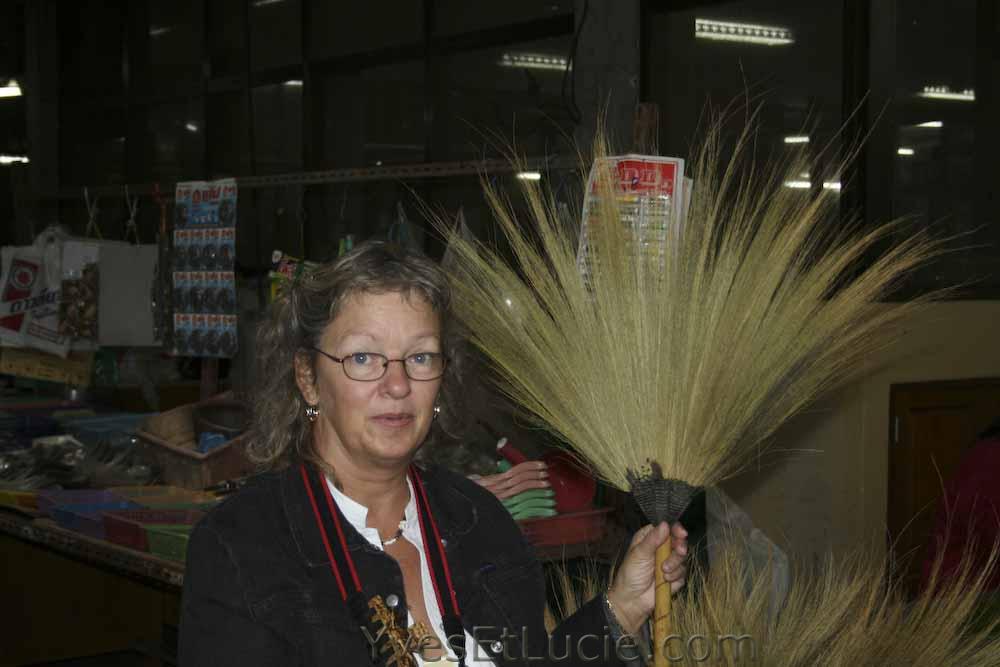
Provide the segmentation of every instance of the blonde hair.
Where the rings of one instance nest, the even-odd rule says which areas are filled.
[[[455,405],[459,390],[460,345],[451,314],[451,294],[446,276],[437,264],[418,251],[384,241],[368,241],[339,259],[322,265],[288,288],[271,304],[258,328],[256,346],[256,375],[253,393],[254,415],[252,436],[247,448],[248,458],[263,469],[277,468],[296,460],[309,460],[323,465],[313,448],[310,423],[305,415],[306,403],[296,383],[295,362],[296,355],[307,354],[314,365],[317,354],[314,350],[327,326],[336,318],[345,299],[356,294],[395,292],[424,299],[441,320],[443,353],[449,361],[439,395],[440,413],[432,426],[431,439],[441,432],[454,433],[460,420]]]

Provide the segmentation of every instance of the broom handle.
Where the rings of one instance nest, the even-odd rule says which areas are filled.
[[[655,553],[655,572],[654,576],[655,584],[654,633],[654,667],[669,667],[670,663],[668,659],[665,642],[671,633],[671,584],[665,578],[663,571],[663,564],[670,556],[672,552],[672,537],[668,534],[667,538],[657,549]]]

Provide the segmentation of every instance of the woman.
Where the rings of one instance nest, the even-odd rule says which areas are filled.
[[[252,457],[270,469],[208,515],[195,529],[189,545],[180,635],[180,665],[316,665],[423,664],[446,659],[472,666],[522,664],[526,656],[551,657],[563,664],[620,664],[606,626],[619,634],[635,632],[653,608],[654,551],[670,531],[666,523],[637,533],[611,587],[557,627],[550,646],[543,624],[544,590],[542,571],[511,517],[495,497],[476,483],[441,468],[416,466],[413,458],[433,427],[449,421],[458,374],[451,367],[454,345],[447,281],[438,266],[418,253],[383,242],[369,242],[316,271],[274,304],[258,336],[259,371]],[[683,584],[686,532],[674,525],[675,555],[664,567],[675,591]]]

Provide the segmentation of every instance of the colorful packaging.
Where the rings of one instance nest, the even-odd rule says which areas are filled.
[[[61,291],[61,269],[62,235],[47,231],[43,232],[32,246],[7,246],[2,249],[2,260],[3,272],[0,278],[0,341],[5,345],[20,347],[33,347],[65,358],[69,351],[71,338],[59,332],[60,295]]]

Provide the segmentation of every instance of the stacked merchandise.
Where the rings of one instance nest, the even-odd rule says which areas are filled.
[[[618,218],[627,230],[627,238],[634,247],[634,252],[656,260],[653,265],[664,266],[669,235],[677,233],[685,216],[693,182],[684,178],[684,159],[642,155],[627,155],[596,159],[588,179],[577,258],[578,266],[587,285],[593,268],[590,264],[596,260],[590,251],[588,233],[591,225],[600,219],[599,211],[603,206],[612,205],[619,211]],[[605,202],[601,195],[605,192],[614,192],[614,202]],[[610,175],[616,181],[610,184],[601,184],[602,175]]]
[[[237,185],[234,178],[210,182],[185,182],[177,184],[176,192],[173,269],[173,353],[179,356],[217,357],[233,357],[237,350],[237,308],[235,282],[235,241],[237,210]]]

